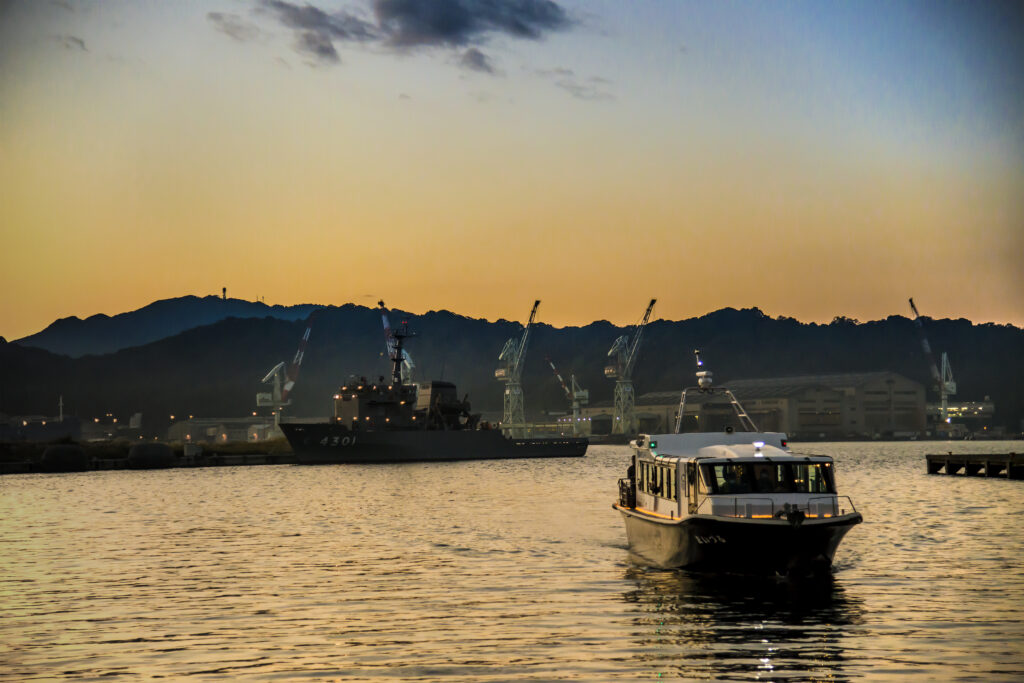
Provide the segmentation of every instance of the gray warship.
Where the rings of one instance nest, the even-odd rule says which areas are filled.
[[[391,378],[378,377],[376,381],[365,376],[352,378],[333,395],[333,418],[319,422],[281,421],[280,427],[300,464],[382,463],[584,456],[588,446],[587,438],[567,436],[512,437],[504,435],[501,429],[480,420],[480,415],[472,413],[468,397],[459,399],[454,383],[442,381],[415,383],[404,380],[401,371],[404,358],[403,342],[410,335],[405,328],[393,330],[388,329],[388,351],[392,366]]]

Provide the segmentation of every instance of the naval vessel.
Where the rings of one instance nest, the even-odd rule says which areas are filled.
[[[514,437],[504,434],[501,429],[480,420],[480,415],[472,413],[467,397],[459,399],[454,383],[442,381],[414,383],[403,377],[402,365],[407,356],[403,350],[403,340],[410,335],[403,329],[388,332],[388,351],[392,366],[391,378],[353,377],[333,395],[333,416],[324,422],[282,421],[280,427],[300,464],[378,463],[584,456],[588,446],[587,438],[566,436]]]

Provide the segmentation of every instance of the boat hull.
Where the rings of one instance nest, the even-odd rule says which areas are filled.
[[[428,430],[352,431],[332,423],[281,423],[280,427],[288,440],[299,464],[383,463],[555,457],[579,457],[585,454],[588,444],[587,438],[569,437],[507,438],[499,430]]]
[[[818,574],[828,572],[839,544],[849,529],[863,520],[859,513],[821,519],[805,519],[797,525],[784,519],[755,519],[714,517],[709,515],[696,515],[681,519],[662,519],[619,505],[614,505],[623,514],[631,551],[643,560],[660,567],[765,574]]]

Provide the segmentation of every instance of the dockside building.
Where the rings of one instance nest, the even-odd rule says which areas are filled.
[[[732,391],[761,431],[785,431],[792,439],[903,438],[924,434],[927,428],[926,417],[925,387],[920,383],[893,372],[869,372],[754,379],[737,379],[719,383]],[[673,431],[680,402],[680,390],[645,393],[637,397],[636,406],[641,431],[649,433]],[[688,397],[684,418],[686,429],[715,430],[725,424],[731,410],[716,398],[699,395]],[[611,405],[594,404],[585,409],[585,415],[592,421],[594,433],[599,433],[603,424],[611,424]]]

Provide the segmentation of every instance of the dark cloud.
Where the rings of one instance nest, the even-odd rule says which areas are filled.
[[[478,49],[474,47],[466,50],[461,56],[458,62],[465,68],[490,74],[494,74],[495,70],[487,56]]]
[[[88,52],[88,50],[84,42],[81,38],[71,35],[62,35],[56,36],[56,40],[59,41],[64,48],[72,50],[78,50]]]
[[[298,50],[325,62],[336,63],[340,61],[340,57],[334,47],[333,42],[329,36],[315,30],[299,31],[296,37],[296,46]]]
[[[278,0],[263,0],[262,6],[273,12],[284,25],[302,31],[313,31],[331,39],[353,41],[372,40],[378,36],[377,30],[372,24],[342,10],[330,14],[308,3],[302,6]]]
[[[373,25],[343,10],[331,13],[309,4],[299,5],[279,0],[263,0],[262,6],[276,16],[281,23],[294,30],[297,50],[322,62],[331,64],[340,62],[340,58],[334,44],[334,40],[347,41],[366,41],[376,39],[379,34]]]
[[[236,40],[241,41],[246,41],[254,39],[259,36],[259,31],[256,26],[246,21],[237,15],[217,12],[210,12],[206,14],[208,20],[218,30]]]
[[[339,63],[338,41],[375,43],[401,50],[433,46],[467,48],[459,55],[458,62],[462,67],[490,74],[497,74],[491,59],[477,47],[494,34],[503,34],[519,38],[539,39],[548,32],[571,27],[577,22],[554,0],[364,0],[372,5],[372,15],[364,19],[346,10],[328,11],[309,3],[300,4],[281,0],[260,0],[255,13],[271,17],[293,31],[297,50],[324,63]],[[238,40],[250,38],[255,29],[235,15],[211,12],[207,16],[217,29]]]
[[[374,0],[374,10],[381,28],[386,33],[388,42],[394,46],[405,47],[424,45],[462,46],[471,43],[488,33],[505,33],[518,37],[536,39],[541,37],[545,32],[569,27],[573,22],[563,8],[551,0]]]

